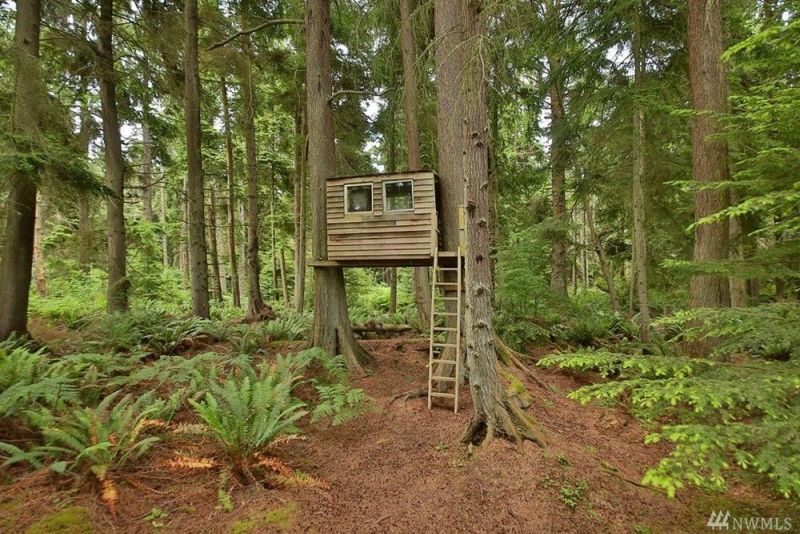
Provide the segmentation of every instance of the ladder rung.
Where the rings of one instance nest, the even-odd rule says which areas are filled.
[[[457,301],[458,299],[458,297],[448,297],[443,296],[439,297],[439,300],[452,301]]]
[[[456,282],[435,282],[435,285],[440,286],[457,286],[460,285]]]
[[[448,327],[434,327],[433,330],[436,331],[451,331],[456,332],[457,330],[456,328]]]
[[[431,376],[432,380],[434,380],[446,382],[455,382],[456,379],[454,377],[436,376]]]
[[[456,345],[451,343],[445,343],[437,342],[433,342],[431,345],[435,347],[447,347],[456,348]]]
[[[456,398],[456,395],[451,393],[435,392],[429,392],[429,396],[433,397],[450,398]]]
[[[439,363],[453,365],[457,364],[456,360],[432,359],[431,358],[430,363],[435,364],[441,364]]]
[[[441,312],[434,312],[433,316],[455,316],[459,315],[457,313]]]
[[[454,268],[438,267],[438,269],[436,270],[443,271],[456,271],[460,270],[458,268]]]

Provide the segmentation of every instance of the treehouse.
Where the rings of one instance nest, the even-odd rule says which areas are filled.
[[[444,261],[457,255],[457,251],[439,251],[439,213],[437,209],[437,179],[435,173],[428,171],[411,172],[331,178],[327,180],[327,233],[328,261],[315,263],[342,266],[432,266],[436,255]]]
[[[440,219],[437,203],[437,176],[431,171],[412,172],[329,178],[326,183],[327,209],[326,215],[328,259],[312,262],[314,266],[367,267],[432,266],[428,392],[428,406],[430,410],[434,398],[452,399],[457,413],[461,359],[461,317],[463,313],[463,279],[464,223],[463,210],[459,210],[459,247],[454,251],[439,250]]]

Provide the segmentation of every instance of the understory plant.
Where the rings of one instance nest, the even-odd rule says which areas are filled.
[[[131,461],[140,458],[160,439],[156,436],[146,434],[148,430],[164,424],[159,418],[165,403],[149,392],[141,396],[123,395],[121,390],[107,396],[95,407],[78,407],[55,414],[45,409],[31,415],[30,419],[41,432],[44,443],[27,451],[7,443],[0,443],[0,449],[7,457],[5,465],[22,461],[27,462],[38,468],[47,463],[50,469],[58,473],[91,474],[101,485],[101,497],[104,503],[113,509],[118,499],[118,493],[113,476],[114,472]]]
[[[688,484],[714,490],[724,490],[730,478],[749,473],[768,481],[777,492],[787,498],[800,498],[800,360],[785,343],[797,336],[795,323],[778,319],[797,316],[797,305],[789,312],[781,305],[739,310],[702,310],[683,313],[661,323],[679,327],[676,339],[717,339],[716,349],[705,358],[689,358],[669,352],[646,356],[603,350],[585,350],[553,355],[541,360],[538,364],[576,372],[594,372],[609,380],[582,387],[572,392],[570,397],[580,402],[622,402],[639,418],[659,425],[659,429],[646,437],[647,444],[665,440],[675,444],[670,454],[646,473],[643,483],[664,489],[671,497]],[[773,359],[775,347],[782,347],[780,360]]]

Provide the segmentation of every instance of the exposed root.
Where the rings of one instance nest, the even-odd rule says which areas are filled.
[[[391,398],[387,404],[387,406],[392,404],[397,400],[402,398],[404,404],[409,399],[419,398],[427,396],[427,388],[419,388],[417,389],[402,393],[399,393],[391,397]]]
[[[258,308],[249,312],[242,322],[245,324],[268,321],[275,319],[276,315],[273,309],[266,304],[262,303]]]
[[[552,387],[543,381],[527,366],[520,360],[521,355],[506,345],[498,336],[494,336],[494,343],[498,351],[499,360],[506,365],[517,369],[521,371],[539,386],[549,391],[553,391]]]

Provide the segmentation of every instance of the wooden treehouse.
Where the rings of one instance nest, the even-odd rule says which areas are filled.
[[[459,247],[455,250],[440,250],[441,211],[437,202],[437,176],[431,171],[410,172],[329,178],[326,183],[327,205],[327,260],[316,260],[314,266],[372,267],[433,266],[431,295],[428,400],[429,410],[435,397],[453,399],[455,412],[458,408],[459,381],[461,376],[461,326],[463,311],[463,253],[465,249],[463,210],[459,210]]]

